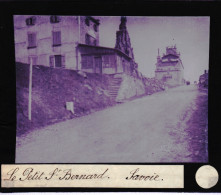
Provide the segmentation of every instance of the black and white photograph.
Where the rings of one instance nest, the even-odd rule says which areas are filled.
[[[16,148],[15,163],[22,163],[208,163],[208,92],[210,20],[210,16],[110,16],[58,15],[13,15],[16,80]]]

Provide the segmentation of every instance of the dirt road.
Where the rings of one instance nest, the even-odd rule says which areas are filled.
[[[201,126],[197,126],[198,115],[194,118],[195,114],[202,106],[197,103],[200,93],[195,86],[183,86],[179,87],[124,103],[83,117],[70,120],[39,129],[17,138],[16,163],[79,163],[88,162],[92,163],[115,162],[137,162],[191,162],[196,161],[201,162],[207,160],[207,150],[206,146],[207,136],[205,114],[204,119],[200,120],[205,122]],[[192,124],[194,124],[194,132],[192,132]],[[194,149],[191,145],[195,143]]]

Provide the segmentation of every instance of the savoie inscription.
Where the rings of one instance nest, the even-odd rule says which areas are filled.
[[[129,180],[135,180],[142,181],[140,180],[147,181],[163,181],[163,179],[156,173],[148,175],[149,174],[142,174],[140,173],[140,169],[138,168],[133,170],[132,170],[129,175],[129,176],[124,179]]]
[[[98,172],[91,173],[83,172],[80,174],[75,172],[75,170],[71,169],[64,169],[56,168],[48,171],[48,172],[35,169],[37,168],[30,167],[26,168],[16,167],[7,172],[7,177],[3,180],[8,181],[21,181],[19,182],[34,180],[43,180],[47,181],[54,180],[99,180],[110,179],[111,172],[109,168],[103,169]],[[163,181],[163,177],[162,179],[159,174],[155,173],[151,174],[146,173],[145,171],[141,172],[140,168],[135,168],[137,169],[130,170],[120,179],[126,180],[147,181],[154,181],[156,182]],[[116,173],[112,173],[112,175],[119,175]]]

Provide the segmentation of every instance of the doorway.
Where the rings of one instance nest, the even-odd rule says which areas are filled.
[[[94,58],[95,60],[95,73],[103,74],[102,73],[102,58],[100,57],[96,57]]]

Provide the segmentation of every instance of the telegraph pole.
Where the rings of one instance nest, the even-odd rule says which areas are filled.
[[[31,119],[31,109],[32,95],[32,75],[33,63],[32,58],[30,58],[30,62],[29,77],[29,93],[28,108],[28,117],[30,121]]]

